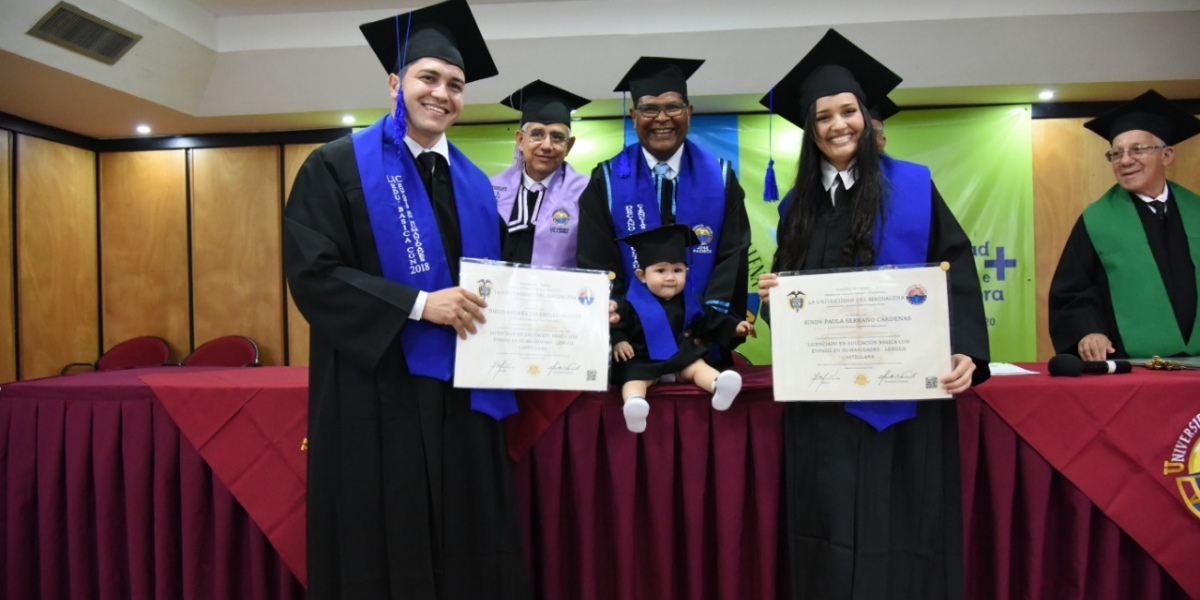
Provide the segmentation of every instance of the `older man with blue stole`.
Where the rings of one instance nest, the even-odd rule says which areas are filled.
[[[372,126],[315,150],[298,173],[284,216],[285,270],[296,304],[311,325],[308,479],[308,598],[320,600],[338,598],[503,599],[528,597],[504,430],[499,420],[516,409],[510,391],[455,389],[452,384],[456,336],[467,337],[483,319],[484,299],[456,284],[460,257],[500,259],[503,231],[487,176],[446,140],[445,133],[461,113],[465,84],[497,73],[466,1],[453,0],[360,27],[387,72],[395,109]]]
[[[633,66],[613,91],[629,92],[634,105],[629,112],[640,142],[626,147],[617,156],[596,166],[580,201],[581,221],[577,259],[578,267],[614,272],[612,297],[621,299],[638,266],[633,247],[615,239],[664,225],[684,222],[693,228],[701,242],[693,251],[693,262],[689,276],[706,305],[739,319],[745,319],[750,233],[744,203],[744,193],[730,164],[686,138],[694,108],[688,101],[687,80],[700,66],[703,60],[642,57]]]

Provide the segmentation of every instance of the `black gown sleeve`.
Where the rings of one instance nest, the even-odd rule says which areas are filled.
[[[578,268],[600,270],[613,273],[617,276],[611,282],[611,299],[618,301],[624,297],[625,289],[622,261],[607,201],[607,190],[601,166],[597,166],[593,171],[589,182],[579,199],[580,224],[578,233],[576,263]]]
[[[297,306],[317,335],[363,368],[373,368],[400,334],[407,321],[419,290],[382,278],[373,239],[358,239],[364,230],[370,232],[351,144],[348,138],[324,146],[310,155],[298,173],[283,216],[283,254],[285,275]]]
[[[1107,278],[1081,216],[1070,233],[1051,282],[1048,299],[1048,321],[1050,334],[1056,353],[1078,354],[1078,342],[1090,333],[1104,333],[1116,346],[1117,342],[1115,328],[1110,327],[1107,306]]]
[[[951,339],[952,351],[970,357],[976,365],[971,384],[976,386],[990,378],[990,345],[980,283],[970,240],[934,185],[932,189],[932,219],[930,231],[929,262],[949,262],[951,266],[949,273],[951,322]]]
[[[747,294],[749,274],[748,267],[748,255],[751,239],[751,232],[744,202],[745,194],[732,170],[726,182],[722,232],[715,259],[713,271],[708,281],[703,300],[706,305],[709,300],[729,303],[729,314],[739,321],[746,319]]]

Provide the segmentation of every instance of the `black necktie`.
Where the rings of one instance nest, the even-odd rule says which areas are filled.
[[[835,180],[830,190],[831,202],[835,207],[843,194],[842,178],[838,175],[835,175]]]
[[[1167,209],[1166,202],[1157,200],[1147,203],[1157,218],[1161,220],[1165,218],[1167,214]]]
[[[421,176],[427,192],[431,197],[433,194],[433,177],[441,165],[444,161],[439,153],[429,151],[418,154],[417,159],[421,172]]]

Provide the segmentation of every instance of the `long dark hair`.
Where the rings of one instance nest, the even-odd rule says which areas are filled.
[[[828,200],[822,182],[820,163],[823,155],[816,143],[815,101],[806,115],[796,178],[792,191],[792,199],[785,215],[781,218],[777,234],[778,246],[774,259],[773,272],[799,271],[804,264],[813,233],[817,204]],[[872,122],[860,99],[858,105],[865,125],[859,136],[855,162],[855,183],[842,198],[852,206],[851,230],[842,251],[842,264],[828,267],[870,266],[874,264],[876,253],[873,240],[875,220],[881,213],[887,191],[887,181],[880,167],[881,155],[875,142],[876,132]]]

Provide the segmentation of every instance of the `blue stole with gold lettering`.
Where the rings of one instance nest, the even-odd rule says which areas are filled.
[[[686,299],[685,326],[701,315],[702,308],[698,301],[704,294],[715,263],[716,253],[721,238],[725,203],[725,182],[730,168],[727,162],[709,153],[689,140],[685,140],[679,172],[674,179],[675,196],[686,200],[675,205],[675,222],[691,226],[702,243],[688,250],[689,264]],[[600,164],[606,179],[609,208],[617,238],[662,225],[658,184],[646,160],[639,142],[626,147],[622,152],[634,171],[627,177],[614,176],[612,166],[615,158]],[[635,271],[639,266],[632,245],[619,241],[624,270],[623,277],[627,287],[626,295],[642,322],[650,355],[654,360],[667,360],[678,350],[678,345],[662,306],[636,277]],[[730,298],[710,303],[718,310],[728,312]]]
[[[389,280],[428,292],[453,287],[437,220],[415,162],[404,142],[393,137],[392,115],[387,115],[369,127],[353,134],[352,139],[369,216],[384,276]],[[491,185],[486,175],[453,145],[449,145],[451,179],[454,191],[464,257],[500,259],[500,232]],[[399,338],[407,366],[412,374],[450,382],[453,375],[457,335],[452,327],[412,319],[403,328]],[[471,408],[499,419],[518,411],[512,390],[489,390],[471,389]]]

